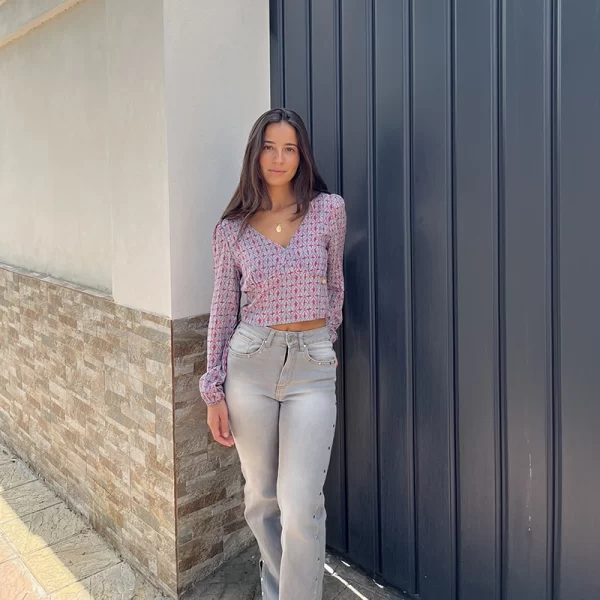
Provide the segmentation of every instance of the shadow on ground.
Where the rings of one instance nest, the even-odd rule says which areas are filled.
[[[258,551],[256,545],[228,562],[212,575],[198,584],[181,598],[183,600],[261,600],[260,585],[258,570]],[[348,565],[338,558],[327,554],[323,600],[405,600],[406,597],[394,591],[381,586]]]

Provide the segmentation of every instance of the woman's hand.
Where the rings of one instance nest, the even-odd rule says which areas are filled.
[[[207,406],[207,422],[215,441],[227,447],[231,447],[234,445],[234,441],[229,429],[228,407],[225,401],[222,401],[214,405]]]

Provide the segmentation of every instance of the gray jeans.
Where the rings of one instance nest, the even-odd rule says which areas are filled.
[[[335,354],[326,327],[303,332],[287,332],[240,323],[231,339],[227,361],[227,374],[224,389],[229,412],[230,425],[240,459],[245,482],[245,517],[258,542],[261,555],[260,565],[263,599],[268,600],[320,600],[322,595],[325,553],[325,513],[323,487],[329,463],[336,422],[336,377]]]

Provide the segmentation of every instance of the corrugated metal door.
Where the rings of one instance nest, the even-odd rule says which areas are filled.
[[[369,572],[423,600],[589,600],[600,597],[600,434],[600,32],[600,0],[271,0],[273,104],[295,108],[308,122],[316,154],[328,184],[346,198],[349,223],[345,264],[348,291],[339,350],[343,362],[339,373],[340,421],[327,487],[329,545]]]

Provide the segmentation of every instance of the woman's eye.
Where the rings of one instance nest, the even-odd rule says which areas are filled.
[[[295,151],[295,149],[290,147],[286,148],[287,151],[291,153],[294,153]]]
[[[266,150],[271,150],[273,147],[269,145],[265,145],[263,149]]]

